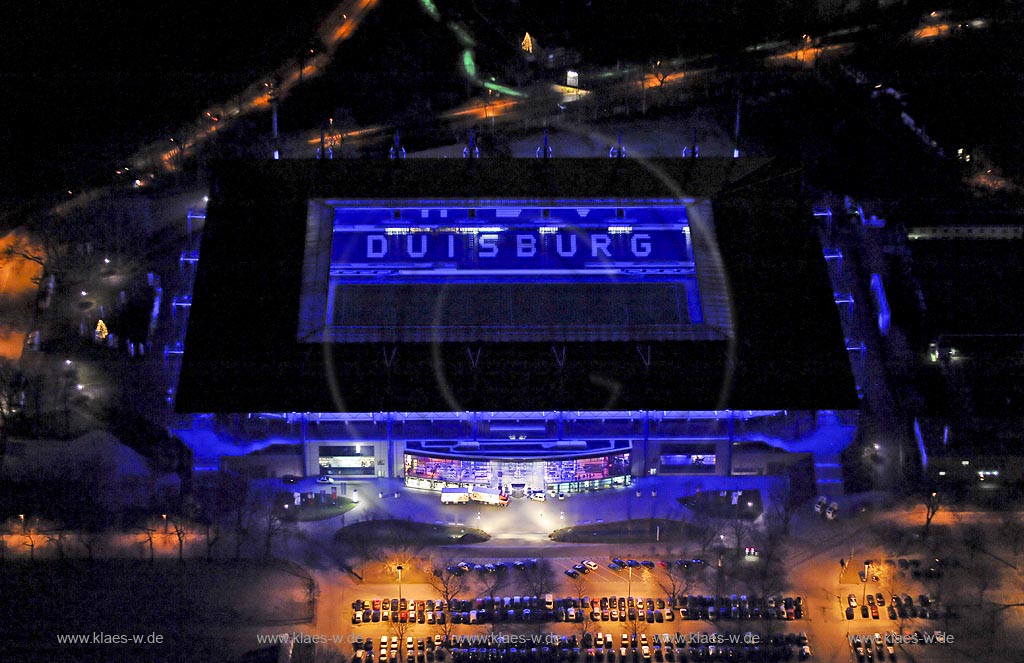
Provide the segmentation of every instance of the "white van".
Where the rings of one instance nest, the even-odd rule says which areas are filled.
[[[554,600],[552,594],[549,593],[544,595],[545,607],[548,610],[554,610]]]

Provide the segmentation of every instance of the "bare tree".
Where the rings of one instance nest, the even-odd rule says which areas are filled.
[[[34,561],[34,553],[36,545],[35,538],[35,530],[29,529],[24,531],[22,535],[25,539],[23,545],[29,549],[30,561]]]
[[[977,605],[984,606],[985,595],[990,588],[999,585],[999,575],[998,570],[992,562],[985,558],[979,558],[976,562],[971,565],[971,573],[974,585],[978,593]]]
[[[173,517],[169,519],[171,530],[176,540],[177,544],[179,561],[184,563],[183,548],[184,543],[191,531],[191,524],[184,517]]]
[[[698,544],[701,556],[705,555],[709,549],[719,541],[723,528],[723,523],[719,518],[713,517],[703,505],[698,504],[693,507],[693,516],[691,521],[693,541]]]
[[[744,542],[749,536],[752,531],[752,526],[751,522],[739,515],[727,521],[728,530],[734,539],[737,556],[741,553],[744,546]]]
[[[692,570],[688,562],[684,562],[685,566],[683,565],[670,564],[667,568],[662,569],[656,576],[657,583],[662,592],[674,599],[678,599],[679,596],[687,593],[689,589],[692,576]]]
[[[923,529],[922,536],[927,539],[931,522],[942,506],[942,497],[937,491],[931,491],[925,499],[926,517]]]
[[[105,536],[105,533],[94,527],[86,527],[78,532],[78,538],[79,542],[86,551],[87,558],[90,562],[94,561],[94,557],[96,549]]]
[[[388,630],[389,634],[396,636],[398,639],[400,647],[404,647],[406,638],[414,631],[416,625],[414,620],[410,620],[405,622],[399,621],[397,613],[391,612],[391,621],[388,622]]]
[[[787,575],[784,561],[786,536],[780,528],[767,528],[763,530],[754,530],[753,535],[753,541],[757,549],[758,555],[752,564],[753,568],[751,583],[754,593],[767,597],[782,591],[787,585]]]
[[[62,523],[56,523],[42,533],[46,541],[54,546],[58,554],[58,558],[63,561],[66,557],[66,543],[68,536],[67,531]]]
[[[433,558],[431,562],[431,573],[427,580],[428,584],[437,592],[446,604],[466,590],[467,586],[467,579],[465,573],[456,566],[453,558]]]
[[[152,564],[155,558],[154,549],[154,538],[157,531],[157,528],[148,523],[139,528],[139,532],[144,536],[144,543],[148,543],[150,554],[149,559]]]
[[[641,616],[644,609],[641,605],[635,605],[631,614],[628,602],[631,597],[627,597],[626,616],[626,629],[635,642],[641,633],[646,633],[648,628],[646,620]]]
[[[792,518],[795,510],[798,505],[796,497],[790,485],[788,476],[775,477],[769,487],[769,496],[771,504],[770,511],[773,520],[781,530],[783,534],[789,534]]]
[[[243,479],[238,488],[237,499],[231,503],[230,510],[231,515],[230,519],[233,524],[234,548],[234,559],[240,559],[242,547],[248,539],[254,525],[255,512],[253,506],[255,499],[254,492],[248,482]]]
[[[263,557],[268,558],[272,557],[274,541],[285,527],[282,518],[282,512],[285,507],[284,502],[279,497],[276,490],[272,487],[266,487],[254,493],[253,506],[256,512],[256,518],[263,536]]]
[[[525,593],[532,595],[539,596],[552,592],[555,586],[554,577],[554,569],[551,563],[546,559],[540,559],[535,566],[524,569],[521,574],[519,583]]]
[[[34,561],[34,554],[36,546],[36,538],[40,533],[38,520],[34,517],[26,517],[22,515],[19,518],[20,522],[16,530],[25,540],[21,544],[29,550],[30,561]]]
[[[4,458],[6,454],[7,441],[11,424],[17,417],[21,416],[26,380],[24,375],[13,361],[6,357],[0,357],[0,467],[2,467]]]
[[[1015,513],[1008,513],[1003,516],[998,531],[1001,537],[1010,547],[1010,551],[1014,557],[1019,556],[1024,546],[1024,526],[1019,515]]]
[[[428,584],[439,594],[444,603],[446,610],[450,605],[452,600],[467,589],[467,579],[464,572],[456,569],[454,560],[450,558],[434,558],[431,565],[431,572],[427,579]],[[450,636],[453,631],[451,621],[446,619],[441,628],[444,635]]]
[[[484,594],[492,598],[509,585],[511,580],[508,571],[497,570],[499,571],[488,573],[483,577],[483,584]]]
[[[224,538],[225,529],[241,515],[240,511],[246,503],[247,483],[244,477],[225,472],[221,472],[207,477],[203,482],[197,482],[194,493],[193,509],[194,519],[203,532],[207,560],[212,560],[215,546]]]
[[[47,273],[47,267],[54,252],[51,248],[49,252],[40,242],[23,233],[18,233],[12,236],[12,240],[0,255],[0,264],[12,263],[29,262],[36,264],[41,268],[38,276],[33,278],[34,283],[38,284]]]
[[[975,560],[975,557],[978,552],[983,552],[986,544],[986,535],[983,529],[977,525],[972,524],[964,527],[961,532],[962,542],[972,564]]]
[[[577,617],[578,631],[579,638],[583,638],[589,631],[592,624],[589,620],[583,605],[583,598],[587,596],[590,588],[590,580],[588,576],[583,573],[577,576],[570,578],[570,584],[574,598],[577,602],[579,612]]]

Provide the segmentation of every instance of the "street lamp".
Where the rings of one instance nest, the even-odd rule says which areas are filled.
[[[403,565],[397,565],[396,570],[397,568],[398,575],[399,597],[400,602],[402,598],[402,577]]]
[[[631,595],[631,591],[632,575],[633,567],[627,565],[628,572],[628,576],[627,597]]]

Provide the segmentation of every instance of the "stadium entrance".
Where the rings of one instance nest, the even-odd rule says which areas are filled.
[[[405,454],[405,482],[407,486],[438,491],[445,487],[487,486],[497,488],[510,497],[529,497],[537,493],[552,495],[575,493],[631,484],[629,452],[594,457],[560,460],[470,460]]]

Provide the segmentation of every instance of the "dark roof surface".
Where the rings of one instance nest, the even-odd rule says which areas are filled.
[[[603,159],[528,160],[408,160],[403,161],[221,162],[215,166],[176,404],[178,412],[332,411],[571,410],[857,409],[859,405],[820,245],[796,196],[794,174],[760,160],[713,159],[636,161]],[[561,199],[598,198],[605,200],[687,198],[712,199],[716,230],[732,296],[735,342],[705,341],[534,343],[523,342],[302,344],[296,341],[303,255],[309,199],[401,200],[399,199],[524,199],[556,202]]]

